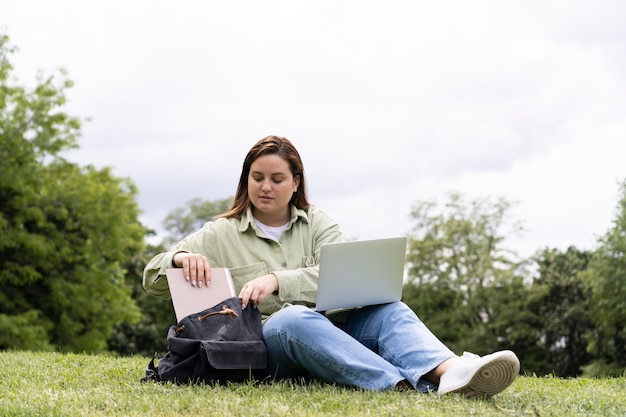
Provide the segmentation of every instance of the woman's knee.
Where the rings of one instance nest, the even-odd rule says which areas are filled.
[[[314,327],[316,322],[324,321],[331,325],[331,322],[323,315],[309,308],[299,305],[293,305],[284,308],[274,314],[264,323],[263,328],[264,333],[276,331],[286,332],[292,334],[295,332],[303,330],[310,332],[312,327]]]
[[[415,314],[405,303],[401,301],[369,306],[353,311],[356,313],[362,313],[372,315],[380,315],[384,317],[390,315]]]

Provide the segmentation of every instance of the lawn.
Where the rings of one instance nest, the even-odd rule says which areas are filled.
[[[140,379],[149,360],[144,357],[116,357],[104,355],[85,355],[29,352],[0,352],[0,416],[225,416],[229,417],[250,416],[256,417],[269,416],[427,416],[431,417],[446,416],[626,416],[626,378],[602,379],[566,379],[520,376],[509,389],[489,400],[468,400],[455,395],[438,398],[437,395],[399,392],[370,392],[322,384],[305,384],[280,382],[258,385],[250,383],[223,386],[177,386],[169,384],[141,383]]]

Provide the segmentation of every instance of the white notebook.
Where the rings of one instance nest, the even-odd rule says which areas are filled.
[[[166,270],[166,273],[175,314],[178,321],[191,314],[197,313],[206,309],[214,306],[228,298],[236,296],[236,294],[232,278],[227,268],[211,268],[211,280],[209,286],[195,287],[185,280],[182,268],[172,268]]]

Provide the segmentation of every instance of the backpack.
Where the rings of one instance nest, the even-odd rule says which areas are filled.
[[[253,370],[266,368],[266,351],[262,336],[261,314],[258,309],[250,306],[244,310],[241,309],[241,298],[232,297],[208,309],[189,315],[170,327],[167,336],[168,351],[165,357],[151,359],[142,382],[150,381],[171,382],[179,384],[202,382],[224,384],[228,382],[241,382],[253,378]]]

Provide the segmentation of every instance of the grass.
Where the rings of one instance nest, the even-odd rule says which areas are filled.
[[[269,416],[424,416],[626,416],[626,378],[600,379],[566,379],[520,376],[509,389],[489,400],[469,400],[453,395],[439,398],[435,395],[399,392],[369,392],[319,383],[307,384],[280,382],[258,385],[248,383],[223,386],[177,386],[169,384],[139,383],[149,359],[144,357],[121,358],[104,355],[86,355],[28,352],[0,352],[0,416],[220,416],[235,417],[248,415],[256,417]]]

